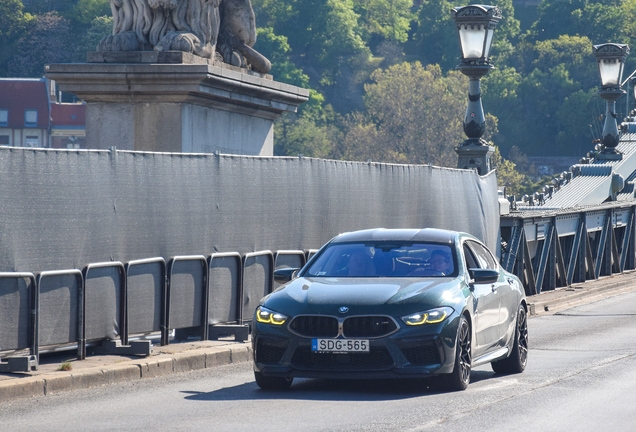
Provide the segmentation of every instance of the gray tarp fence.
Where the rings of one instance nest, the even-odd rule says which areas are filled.
[[[499,226],[496,180],[494,173],[481,177],[473,171],[442,168],[426,165],[406,165],[336,161],[299,157],[255,157],[208,154],[176,154],[118,151],[47,150],[0,147],[0,270],[37,272],[73,268],[82,269],[86,264],[108,261],[128,261],[156,257],[217,253],[315,249],[340,232],[377,227],[437,227],[467,231],[484,240],[491,249],[496,250]]]

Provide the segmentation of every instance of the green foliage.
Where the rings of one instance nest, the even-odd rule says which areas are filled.
[[[111,10],[109,0],[77,0],[77,2],[65,16],[74,22],[86,26],[90,26],[95,18],[104,16],[108,17],[111,16]]]
[[[298,68],[294,64],[290,59],[290,54],[291,48],[285,36],[276,35],[271,27],[257,28],[257,43],[255,47],[259,52],[267,57],[272,62],[272,68],[271,73],[276,80],[305,88],[309,88],[309,77]]]
[[[549,1],[543,0],[538,7],[538,19],[531,28],[529,35],[533,40],[557,39],[560,35],[574,35],[586,36],[596,44],[608,42],[625,42],[626,38],[623,32],[626,17],[621,10],[621,0],[555,0]]]
[[[407,41],[411,22],[414,18],[414,14],[411,12],[412,0],[354,0],[354,10],[360,15],[360,25],[364,28],[366,36],[365,39],[368,43],[373,36],[379,36],[382,40],[393,41],[403,43]]]
[[[55,12],[38,15],[28,34],[19,41],[17,47],[17,52],[10,60],[8,66],[8,72],[10,76],[19,77],[40,77],[44,75],[44,64],[49,63],[62,63],[71,61],[73,52],[68,50],[72,40],[70,22],[56,14]]]
[[[112,33],[113,23],[113,18],[105,16],[96,16],[92,21],[87,29],[84,33],[76,47],[75,54],[72,60],[79,62],[85,62],[87,53],[96,51],[98,43],[105,37]]]
[[[492,157],[491,161],[494,169],[496,169],[498,186],[500,189],[505,187],[507,195],[515,195],[519,196],[520,192],[524,191],[527,180],[527,176],[516,170],[515,165],[512,161],[503,158],[498,147],[495,147],[495,152]]]
[[[422,66],[420,62],[398,64],[385,69],[378,69],[371,75],[372,83],[365,85],[365,101],[366,111],[349,115],[345,124],[345,136],[340,151],[343,158],[355,160],[368,160],[407,163],[428,163],[445,166],[455,166],[457,158],[453,148],[464,139],[459,112],[465,110],[465,89],[468,83],[464,76],[454,71],[445,76],[438,65]]]
[[[460,50],[459,41],[454,23],[451,17],[452,4],[447,0],[424,0],[418,12],[417,21],[414,38],[416,48],[416,52],[422,59],[425,64],[440,64],[444,70],[449,70],[455,67],[458,62]]]
[[[7,62],[14,54],[18,41],[28,30],[33,23],[35,19],[30,13],[24,13],[24,8],[21,0],[3,0],[0,4],[0,76],[5,76],[7,72]]]

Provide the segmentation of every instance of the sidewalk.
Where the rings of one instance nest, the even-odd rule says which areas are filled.
[[[58,392],[114,384],[177,373],[203,369],[235,363],[252,361],[251,342],[236,342],[232,340],[182,342],[164,346],[154,345],[152,355],[145,357],[106,355],[91,355],[81,361],[75,360],[71,351],[50,357],[42,356],[38,371],[24,373],[0,373],[0,403],[27,397],[39,397]],[[543,293],[527,298],[531,316],[550,314],[574,306],[591,302],[622,293],[636,290],[636,270]],[[65,363],[70,364],[71,370],[63,371],[59,368]]]

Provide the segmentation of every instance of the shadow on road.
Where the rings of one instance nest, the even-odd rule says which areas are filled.
[[[185,397],[186,400],[201,401],[261,400],[270,399],[305,400],[316,400],[371,401],[396,400],[444,393],[435,380],[431,379],[360,380],[335,380],[301,379],[296,378],[291,388],[284,390],[262,390],[253,382],[208,392],[189,391],[185,390],[181,392],[189,395]],[[471,384],[494,376],[493,372],[481,371],[473,371],[471,375]]]

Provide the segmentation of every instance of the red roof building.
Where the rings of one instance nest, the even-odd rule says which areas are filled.
[[[81,103],[66,104],[58,102],[55,97],[54,83],[43,78],[37,79],[3,78],[0,82],[0,145],[20,147],[65,148],[85,148],[85,105]]]

